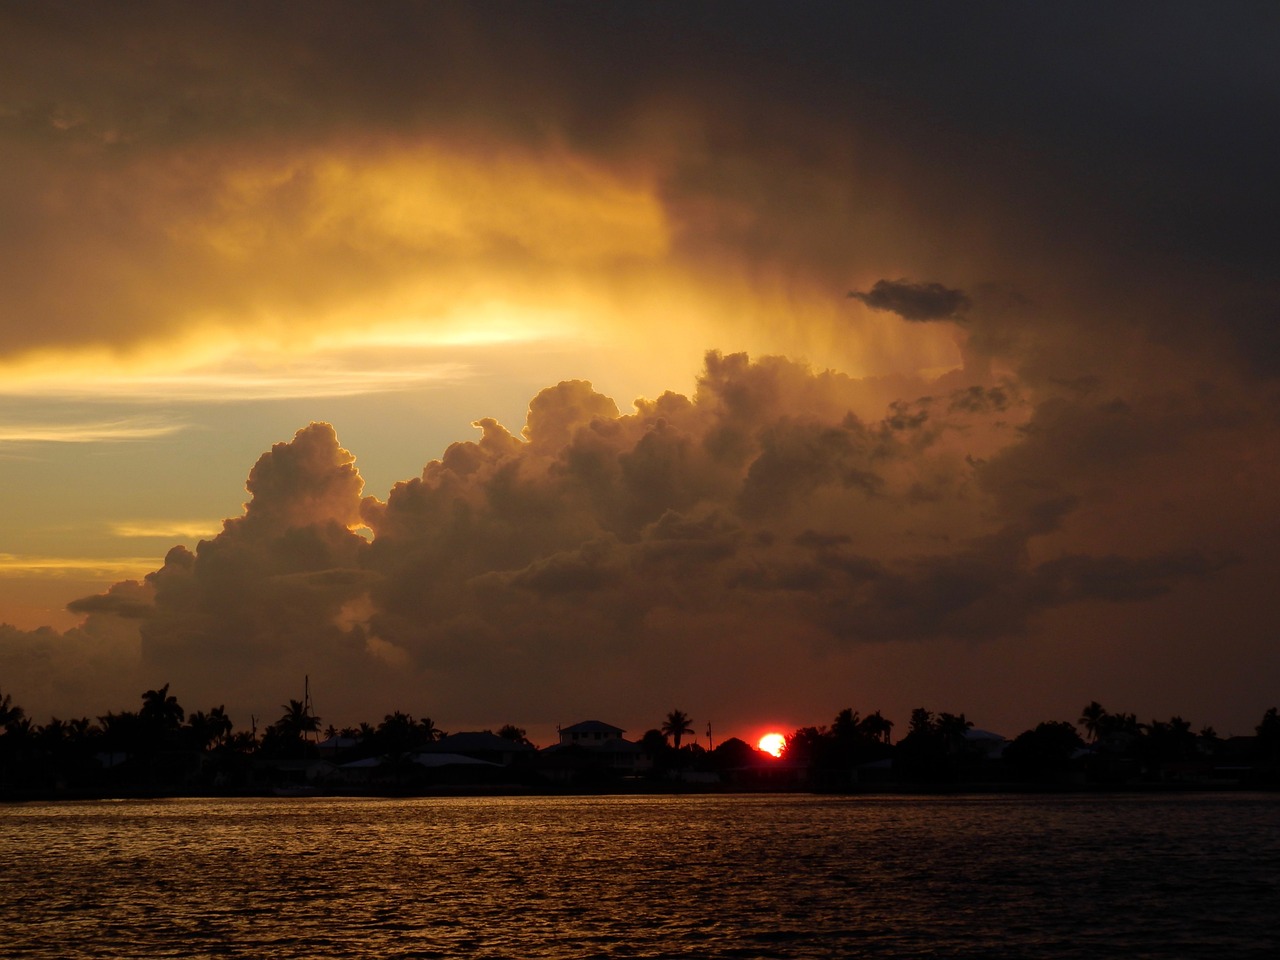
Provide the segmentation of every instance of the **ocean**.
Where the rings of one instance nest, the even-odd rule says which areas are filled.
[[[0,806],[0,956],[15,958],[806,958],[1274,958],[1280,948],[1280,794],[1224,793],[1163,795],[866,797],[747,795],[376,799],[258,798],[32,803]]]

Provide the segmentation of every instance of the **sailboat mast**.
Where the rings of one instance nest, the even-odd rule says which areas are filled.
[[[304,675],[304,699],[303,703],[304,711],[304,715],[309,719],[315,716],[314,708],[309,689],[309,675]],[[316,733],[316,739],[317,745],[319,739],[318,734],[318,730],[311,730],[312,725],[308,723],[307,728],[304,732],[304,739],[309,740],[313,732]]]

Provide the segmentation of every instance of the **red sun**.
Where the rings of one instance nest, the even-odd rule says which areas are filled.
[[[776,732],[770,732],[762,736],[759,740],[757,745],[760,750],[775,757],[779,757],[785,745],[786,739],[784,735]]]

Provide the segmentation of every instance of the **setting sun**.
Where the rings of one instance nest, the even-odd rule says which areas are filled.
[[[774,732],[770,732],[761,737],[757,744],[758,749],[775,757],[780,757],[786,741],[784,735]]]

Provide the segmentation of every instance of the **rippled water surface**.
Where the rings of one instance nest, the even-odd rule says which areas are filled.
[[[802,796],[410,799],[248,799],[30,804],[0,807],[0,951],[7,958],[304,957],[656,957],[727,958],[892,957],[1232,958],[1280,956],[1280,795],[1232,795],[1140,797],[815,798]]]

